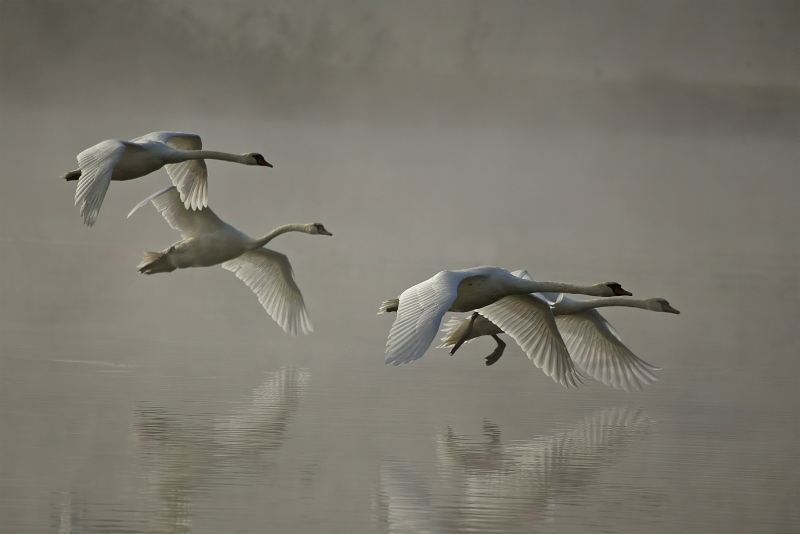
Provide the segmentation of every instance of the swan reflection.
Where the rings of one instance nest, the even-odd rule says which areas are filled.
[[[547,531],[547,525],[554,520],[559,503],[571,504],[599,488],[594,487],[600,474],[620,459],[625,448],[633,441],[643,436],[650,424],[650,418],[640,410],[617,408],[598,411],[566,429],[529,440],[504,444],[499,426],[484,421],[483,436],[477,440],[457,434],[449,428],[438,436],[436,450],[437,469],[434,479],[426,483],[425,478],[403,461],[386,462],[381,466],[378,502],[379,523],[390,533],[418,532],[445,533],[475,531],[530,532],[534,523],[540,526],[533,531]]]
[[[262,385],[253,390],[248,402],[228,412],[190,416],[175,414],[164,408],[152,407],[139,408],[136,412],[135,432],[140,441],[140,457],[147,472],[149,491],[159,499],[161,508],[158,526],[169,532],[190,532],[193,496],[215,487],[246,484],[248,479],[263,477],[274,459],[270,452],[282,447],[287,429],[294,418],[310,378],[309,370],[284,367],[276,372],[269,373]]]

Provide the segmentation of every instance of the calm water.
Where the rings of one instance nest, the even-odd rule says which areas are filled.
[[[328,239],[287,236],[274,246],[290,256],[317,331],[310,337],[289,338],[271,322],[244,285],[220,268],[144,277],[134,272],[141,250],[163,248],[179,238],[151,209],[125,221],[126,209],[166,181],[165,175],[111,187],[96,228],[83,228],[71,201],[73,188],[55,180],[87,141],[70,137],[54,121],[40,133],[56,155],[34,173],[22,172],[32,154],[23,146],[4,145],[4,158],[15,171],[3,178],[2,319],[0,326],[0,510],[2,533],[167,532],[792,532],[798,527],[800,475],[797,363],[799,301],[796,145],[778,140],[554,134],[529,131],[406,129],[347,124],[280,124],[281,135],[264,140],[277,169],[269,176],[212,164],[212,198],[220,215],[254,235],[291,220],[320,220],[335,234]],[[623,310],[604,311],[636,354],[663,368],[658,382],[639,395],[594,385],[566,391],[536,369],[515,346],[491,369],[482,364],[493,343],[483,340],[466,345],[455,358],[433,347],[422,360],[399,368],[383,366],[383,347],[393,317],[375,315],[377,304],[441,269],[483,264],[529,269],[538,278],[590,282],[615,279],[640,297],[663,296],[684,313],[678,316]],[[179,128],[206,132],[212,125],[175,119]],[[497,138],[536,148],[535,154],[510,149]],[[302,145],[318,147],[313,160],[300,158]],[[231,135],[217,143],[228,148],[246,144]],[[519,158],[492,171],[491,159]],[[257,132],[256,125],[244,124],[242,138]],[[438,160],[429,146],[443,138]]]

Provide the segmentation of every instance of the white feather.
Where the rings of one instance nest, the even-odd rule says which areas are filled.
[[[504,297],[540,291],[554,291],[580,293],[589,295],[606,296],[612,290],[604,283],[588,286],[548,282],[536,282],[519,278],[508,271],[497,267],[486,266],[453,271],[441,271],[429,279],[406,290],[399,297],[398,315],[390,331],[386,349],[386,363],[398,365],[418,359],[425,353],[435,337],[444,314],[448,311],[463,312],[485,307],[496,302]],[[553,340],[558,334],[545,335],[541,344],[529,345],[532,356],[557,381],[566,386],[575,385],[575,371],[563,362],[563,357],[555,358],[550,355],[566,350]],[[555,328],[551,318],[539,321],[540,328]],[[545,315],[550,313],[548,305],[544,304],[539,308]]]
[[[139,268],[145,274],[168,272],[181,268],[220,265],[235,273],[257,296],[262,306],[284,331],[292,335],[307,334],[313,331],[300,289],[294,280],[291,265],[285,255],[262,246],[282,233],[297,231],[315,235],[331,235],[318,223],[283,225],[261,238],[254,240],[223,221],[209,208],[194,211],[187,209],[181,200],[175,186],[171,186],[148,197],[134,207],[129,216],[147,202],[152,202],[172,228],[180,231],[184,240],[174,244],[160,254],[147,253]]]
[[[490,305],[480,309],[479,313],[495,324],[512,337],[536,366],[542,369],[544,373],[565,387],[577,387],[580,380],[580,376],[561,337],[549,305],[546,301],[529,294],[506,297]]]
[[[78,156],[79,169],[63,176],[69,180],[80,174],[74,202],[88,226],[94,225],[110,182],[131,180],[152,173],[165,166],[168,174],[176,187],[186,208],[197,210],[208,205],[207,167],[204,159],[215,159],[249,165],[271,166],[259,155],[250,153],[241,155],[222,152],[203,150],[200,137],[195,134],[172,132],[153,132],[130,141],[112,140],[103,141],[81,152]]]
[[[576,365],[586,374],[606,385],[627,391],[634,390],[641,391],[644,385],[651,384],[658,379],[653,371],[660,369],[640,359],[626,347],[612,331],[608,322],[597,310],[592,309],[571,315],[560,315],[556,317],[556,322],[566,345]]]
[[[294,279],[291,266],[286,255],[264,248],[243,254],[235,259],[223,263],[222,267],[235,273],[256,295],[264,308],[283,330],[294,336],[301,332],[306,335],[313,331],[301,292]]]

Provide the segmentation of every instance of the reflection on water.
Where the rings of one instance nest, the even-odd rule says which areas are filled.
[[[233,485],[246,485],[255,477],[263,477],[275,460],[272,454],[282,446],[287,430],[294,419],[309,382],[310,373],[307,369],[286,367],[268,374],[263,383],[254,390],[247,401],[227,412],[183,415],[161,407],[148,406],[145,402],[136,408],[133,432],[139,443],[139,456],[146,480],[144,495],[159,510],[153,517],[138,510],[126,512],[122,506],[104,504],[98,512],[113,517],[113,521],[94,519],[72,494],[65,492],[59,497],[58,532],[84,532],[85,527],[94,532],[190,532],[192,527],[192,501],[201,493]]]
[[[137,509],[131,507],[129,503],[109,502],[91,503],[71,492],[64,491],[54,496],[56,501],[56,511],[52,514],[55,526],[51,531],[61,534],[106,533],[136,533],[153,532],[150,524],[149,515]]]
[[[308,384],[310,375],[306,369],[283,368],[277,372],[269,373],[263,384],[254,390],[249,402],[226,414],[203,414],[195,416],[180,416],[158,407],[141,407],[137,409],[135,429],[141,444],[140,454],[148,476],[150,490],[161,501],[159,526],[168,528],[167,532],[187,532],[191,531],[192,499],[197,493],[222,484],[246,484],[248,477],[263,477],[274,458],[268,453],[279,448],[283,443],[288,425],[292,422]]]
[[[580,502],[585,494],[599,491],[594,485],[601,474],[624,454],[627,446],[645,434],[651,423],[649,417],[641,411],[623,407],[598,411],[567,429],[547,436],[504,444],[499,426],[484,420],[482,439],[477,440],[458,435],[450,427],[440,435],[437,441],[437,473],[431,484],[441,488],[439,498],[434,499],[422,476],[402,461],[387,462],[380,468],[379,522],[387,532],[528,532],[533,525],[539,525],[539,531],[552,522],[560,504],[572,505]],[[654,499],[658,505],[660,495]]]

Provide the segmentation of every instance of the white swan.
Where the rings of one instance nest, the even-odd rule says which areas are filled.
[[[397,311],[398,315],[390,331],[386,349],[386,363],[400,365],[420,358],[427,350],[437,333],[443,316],[448,311],[468,311],[484,308],[503,299],[504,304],[494,308],[490,318],[513,334],[530,358],[549,376],[566,387],[576,386],[580,378],[560,337],[548,304],[542,300],[540,307],[526,307],[526,321],[514,317],[515,296],[544,291],[578,293],[596,296],[609,296],[630,294],[615,283],[604,283],[588,286],[549,282],[535,282],[519,278],[508,271],[498,267],[486,266],[452,271],[442,271],[431,278],[404,291],[394,307],[383,304],[378,312]]]
[[[640,308],[651,311],[677,314],[681,313],[662,298],[640,299],[613,297],[580,301],[568,298],[561,294],[546,293],[544,297],[548,299],[560,333],[575,364],[581,372],[607,385],[627,391],[634,389],[641,391],[643,386],[658,380],[652,372],[660,369],[640,359],[627,348],[611,325],[595,308],[615,306]],[[492,365],[501,357],[506,345],[497,335],[503,333],[503,329],[482,315],[477,315],[472,323],[472,330],[467,332],[471,318],[454,318],[445,323],[440,347],[454,347],[451,354],[463,343],[482,336],[491,336],[497,344],[493,353],[486,357],[486,365]],[[538,309],[543,299],[542,295],[527,295],[517,300],[523,305]],[[530,278],[526,271],[515,271],[515,275]],[[476,312],[482,314],[483,310]]]
[[[199,209],[208,205],[207,171],[204,159],[212,159],[235,162],[247,165],[272,166],[258,152],[240,155],[214,151],[202,150],[201,137],[195,134],[171,132],[154,132],[130,141],[114,140],[103,141],[78,154],[79,169],[67,173],[61,177],[68,181],[78,180],[75,200],[86,225],[94,226],[110,181],[123,181],[142,177],[165,166],[172,181],[177,188],[187,208]]]
[[[283,330],[292,335],[297,335],[299,330],[306,334],[313,331],[301,293],[293,278],[291,265],[285,255],[262,247],[277,236],[292,231],[301,232],[313,235],[332,235],[320,223],[298,224],[288,224],[277,228],[259,239],[253,239],[221,220],[209,207],[195,211],[186,209],[174,185],[143,200],[129,213],[128,217],[150,200],[172,227],[180,231],[183,239],[160,253],[146,252],[138,268],[142,274],[152,274],[172,271],[182,268],[211,266],[221,264],[223,268],[233,272],[255,292],[264,308]]]

